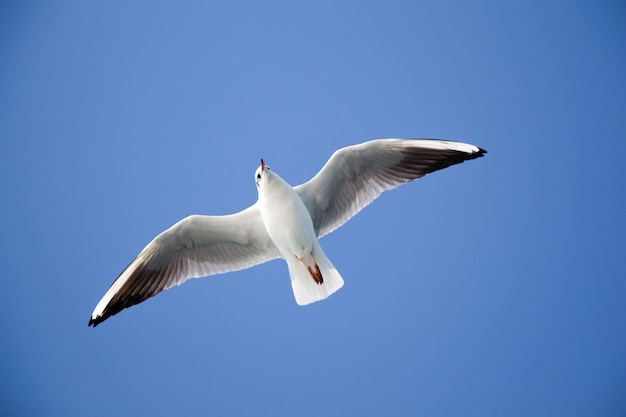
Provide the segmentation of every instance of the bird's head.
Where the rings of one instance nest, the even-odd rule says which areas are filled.
[[[255,172],[255,181],[258,188],[262,186],[267,180],[270,175],[270,167],[264,163],[263,159],[260,160],[260,165]]]

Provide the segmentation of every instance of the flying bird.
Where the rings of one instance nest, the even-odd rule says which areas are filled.
[[[248,268],[278,258],[283,258],[287,263],[293,291],[297,304],[304,305],[327,298],[343,286],[344,280],[320,247],[318,239],[338,228],[378,197],[381,193],[440,169],[483,156],[487,151],[473,145],[459,142],[427,139],[379,139],[337,150],[318,173],[308,182],[292,187],[261,160],[254,175],[258,194],[257,203],[235,214],[220,216],[190,215],[155,237],[123,271],[113,283],[96,306],[87,324],[94,327],[108,318],[161,292],[189,279]]]

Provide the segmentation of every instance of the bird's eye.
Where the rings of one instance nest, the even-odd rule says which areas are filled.
[[[257,174],[257,179],[261,179],[261,175],[259,174]]]

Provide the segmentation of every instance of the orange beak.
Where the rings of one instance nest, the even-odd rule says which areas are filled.
[[[260,161],[262,171],[264,171],[265,167],[265,164],[262,158]]]

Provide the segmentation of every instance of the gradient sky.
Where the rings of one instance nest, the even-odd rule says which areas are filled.
[[[7,416],[451,416],[625,416],[626,404],[626,5],[623,1],[347,2],[80,1],[37,3],[8,0],[0,5],[0,235],[3,288],[0,292],[0,415]],[[191,281],[123,312],[94,329],[86,326],[93,308],[118,274],[154,236],[189,214],[229,214],[251,205],[257,198],[253,175],[261,157],[294,186],[311,178],[337,148],[384,137],[425,137],[467,141],[489,150],[486,157],[455,166],[385,194],[320,244],[346,280],[344,288],[326,300],[303,308],[294,302],[285,262],[275,261],[243,271]]]

